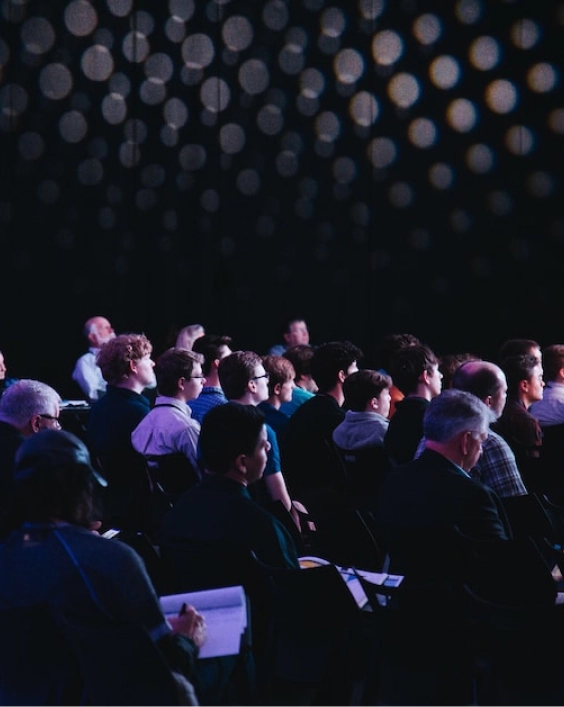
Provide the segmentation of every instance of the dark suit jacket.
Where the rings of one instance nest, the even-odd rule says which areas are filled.
[[[452,541],[452,532],[455,525],[466,535],[481,540],[506,539],[510,536],[504,510],[496,493],[481,483],[471,478],[459,467],[437,452],[426,449],[418,459],[390,470],[383,483],[379,497],[376,518],[390,548],[391,572],[428,578],[442,571],[449,573],[449,562],[456,564],[457,556],[449,557],[450,552],[457,553]]]

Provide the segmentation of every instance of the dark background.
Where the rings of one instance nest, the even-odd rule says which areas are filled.
[[[74,361],[85,349],[81,325],[91,314],[107,315],[117,331],[145,331],[159,353],[171,328],[200,321],[208,332],[232,334],[235,346],[263,352],[280,338],[280,324],[287,315],[301,314],[309,324],[312,342],[348,338],[364,348],[370,365],[383,333],[414,332],[440,354],[467,350],[492,358],[505,337],[526,336],[546,344],[564,341],[562,317],[564,234],[562,172],[564,132],[563,82],[564,2],[557,1],[299,0],[146,2],[141,0],[4,2],[2,6],[0,41],[0,213],[1,253],[0,346],[12,376],[45,379],[66,396]]]

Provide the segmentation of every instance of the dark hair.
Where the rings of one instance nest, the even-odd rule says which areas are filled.
[[[463,352],[459,353],[453,353],[440,356],[439,369],[443,375],[442,385],[442,389],[453,387],[453,378],[456,371],[460,365],[468,361],[474,361],[479,360],[478,356],[469,352]]]
[[[93,471],[88,450],[84,443],[76,436],[63,430],[44,429],[24,440],[16,452],[14,468],[12,506],[10,514],[13,520],[13,525],[18,525],[24,521],[41,523],[56,519],[88,528],[95,517],[94,479],[102,480],[100,476]]]
[[[564,366],[564,344],[553,344],[544,348],[542,352],[543,356],[543,366],[545,379],[551,381],[555,380],[559,377],[559,372]]]
[[[383,390],[392,386],[392,379],[387,374],[383,374],[378,371],[370,369],[363,369],[348,375],[343,384],[344,402],[343,408],[350,410],[360,412],[364,411],[368,403],[371,399],[379,396]]]
[[[218,374],[221,387],[226,397],[231,400],[236,400],[242,397],[245,393],[249,382],[254,375],[256,367],[262,364],[262,358],[255,351],[236,351],[221,360],[218,369]]]
[[[418,344],[397,350],[392,359],[390,374],[395,385],[404,395],[408,395],[414,392],[417,388],[420,376],[426,371],[430,372],[432,367],[439,364],[439,360],[429,346],[422,344]]]
[[[204,334],[203,336],[197,338],[192,345],[192,350],[203,355],[203,359],[202,370],[204,375],[208,375],[211,371],[213,363],[215,360],[220,358],[220,350],[223,346],[231,348],[232,342],[232,337],[227,335]]]
[[[539,363],[538,358],[532,354],[523,354],[519,355],[509,356],[504,359],[501,366],[506,375],[509,394],[517,391],[520,382],[524,380],[530,380],[533,374],[534,369]]]
[[[396,352],[402,348],[418,345],[422,342],[415,335],[408,333],[391,333],[385,335],[381,338],[377,353],[378,365],[388,372],[390,371],[391,361]]]
[[[265,415],[258,407],[234,402],[229,402],[214,407],[207,412],[202,421],[199,442],[201,458],[204,468],[214,473],[223,474],[227,472],[237,457],[242,454],[252,454],[258,445],[260,434],[265,422]]]
[[[356,361],[357,363],[363,359],[363,353],[361,349],[349,341],[332,341],[320,345],[314,349],[314,354],[311,363],[311,373],[321,393],[326,392],[335,386],[338,380],[338,375],[340,371],[345,371]]]
[[[155,367],[155,371],[158,391],[160,395],[173,397],[178,389],[178,380],[182,377],[189,378],[192,374],[195,363],[202,363],[204,357],[200,354],[184,348],[171,347],[161,354],[158,358]]]
[[[294,367],[296,380],[302,377],[311,375],[311,363],[314,353],[314,347],[308,344],[298,344],[287,348],[282,355],[290,361]]]
[[[503,342],[499,350],[498,360],[502,363],[505,358],[526,354],[530,354],[532,349],[536,348],[541,349],[540,345],[536,340],[525,338],[512,338]]]

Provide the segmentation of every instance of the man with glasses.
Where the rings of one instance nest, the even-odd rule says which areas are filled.
[[[8,387],[0,399],[0,511],[11,488],[12,482],[12,472],[15,454],[22,441],[43,429],[60,429],[59,415],[61,398],[57,391],[48,385],[40,381],[29,379],[20,379]]]

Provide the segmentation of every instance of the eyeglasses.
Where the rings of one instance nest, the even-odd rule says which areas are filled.
[[[258,380],[262,378],[264,378],[268,380],[270,377],[269,373],[265,373],[265,374],[258,376],[252,377],[251,380]]]
[[[193,379],[203,379],[206,377],[202,375],[197,375],[199,376],[191,376],[188,378]]]
[[[56,426],[59,430],[62,427],[59,418],[51,415],[49,414],[39,414],[38,416],[42,418],[50,420],[56,423],[55,427]]]

